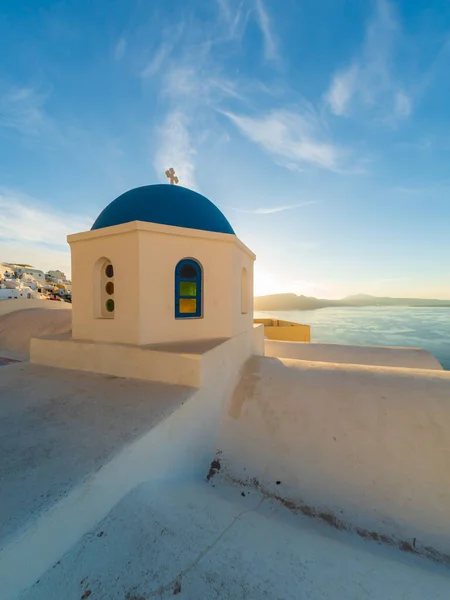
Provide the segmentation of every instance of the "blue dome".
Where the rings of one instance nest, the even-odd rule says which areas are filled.
[[[158,184],[140,187],[127,191],[109,204],[98,216],[91,229],[95,230],[137,220],[166,225],[221,233],[234,234],[234,230],[222,212],[207,198],[189,189],[177,185],[163,184]]]

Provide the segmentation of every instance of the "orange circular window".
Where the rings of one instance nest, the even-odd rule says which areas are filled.
[[[108,295],[112,295],[114,292],[114,283],[110,281],[110,282],[107,283],[105,287],[106,292]]]

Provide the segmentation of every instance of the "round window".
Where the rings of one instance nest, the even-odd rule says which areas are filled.
[[[114,300],[110,299],[109,298],[106,302],[105,307],[106,305],[106,310],[109,312],[114,312],[115,304],[114,305]]]
[[[114,275],[114,271],[113,266],[112,264],[108,264],[105,269],[105,273],[108,278],[112,278]]]
[[[112,295],[114,292],[114,283],[110,281],[111,282],[106,283],[105,289],[107,294],[110,295]]]

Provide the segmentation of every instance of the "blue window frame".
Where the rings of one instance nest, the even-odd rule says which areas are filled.
[[[202,316],[202,269],[200,265],[197,261],[190,259],[184,259],[177,264],[175,271],[175,318],[198,318]]]

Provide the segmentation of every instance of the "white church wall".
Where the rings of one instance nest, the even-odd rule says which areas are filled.
[[[252,289],[254,255],[235,236],[141,222],[136,222],[69,236],[72,253],[73,337],[79,339],[127,343],[142,345],[155,343],[231,337],[252,328],[252,311],[241,314],[241,275],[244,265],[248,272],[249,306],[253,306]],[[179,261],[184,259],[194,259],[200,264],[203,271],[202,294],[202,316],[198,318],[175,318],[175,269]],[[97,269],[106,261],[110,261],[114,268],[114,314],[101,314],[97,307],[103,306],[105,300],[100,291],[105,285]]]
[[[192,231],[183,230],[179,228],[169,228],[164,232],[140,231],[140,269],[141,277],[140,300],[141,344],[215,338],[231,337],[233,333],[231,305],[231,299],[233,287],[232,255],[233,247],[227,236],[220,234],[194,235]],[[175,268],[182,259],[193,259],[200,264],[202,271],[202,316],[191,318],[175,318]]]
[[[242,378],[228,404],[217,445],[222,452],[222,470],[236,478],[246,480],[256,478],[263,489],[301,505],[312,507],[319,512],[332,513],[337,520],[371,531],[427,545],[447,553],[450,549],[450,372],[358,366],[262,358],[249,360]]]
[[[151,224],[140,232],[140,257],[147,257],[140,263],[141,281],[141,344],[201,339],[228,338],[253,328],[252,315],[242,315],[240,309],[242,265],[246,266],[251,281],[253,271],[254,255],[234,236]],[[203,272],[202,291],[202,316],[193,318],[175,318],[175,270],[179,261],[184,259],[194,259],[200,264]]]
[[[72,285],[73,325],[72,334],[75,339],[81,339],[135,344],[139,344],[139,263],[137,234],[122,225],[114,228],[115,232],[111,233],[110,229],[76,234],[67,238],[71,246],[72,264]],[[100,285],[103,281],[99,263],[110,261],[114,269],[114,318],[103,318],[100,304],[105,299],[100,292]]]

